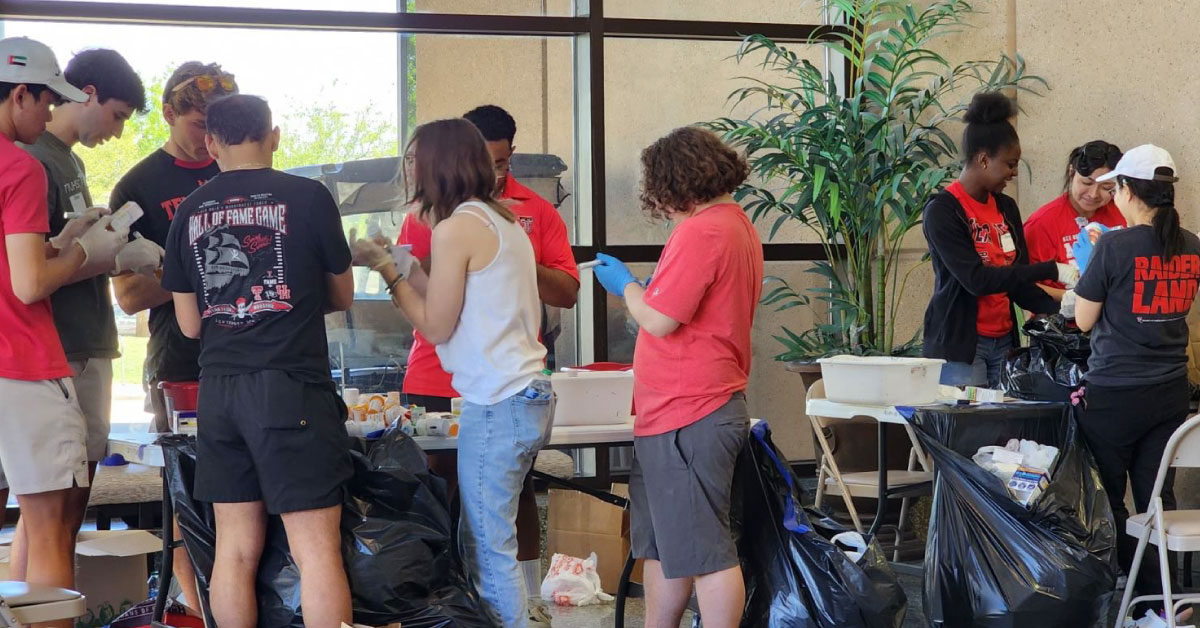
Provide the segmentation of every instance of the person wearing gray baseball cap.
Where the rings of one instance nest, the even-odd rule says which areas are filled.
[[[1096,178],[1096,182],[1115,181],[1114,200],[1129,227],[1104,233],[1097,242],[1075,291],[1074,315],[1080,330],[1091,332],[1091,355],[1086,376],[1083,412],[1079,414],[1079,426],[1094,457],[1107,492],[1118,532],[1124,531],[1129,514],[1124,501],[1127,483],[1131,484],[1137,514],[1148,512],[1158,471],[1168,440],[1189,414],[1189,389],[1187,373],[1188,315],[1200,286],[1200,237],[1182,229],[1175,203],[1176,164],[1167,150],[1148,144],[1128,150],[1110,172]],[[1132,595],[1160,595],[1162,591],[1157,551],[1146,551],[1140,565],[1133,565],[1138,542],[1134,536],[1118,534],[1118,559],[1130,577],[1122,608],[1126,610]],[[1163,510],[1174,510],[1173,475],[1169,473],[1160,492]]]

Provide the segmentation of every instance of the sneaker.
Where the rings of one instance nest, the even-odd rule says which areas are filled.
[[[544,603],[531,601],[529,605],[529,620],[528,624],[530,628],[551,628],[552,624],[552,618],[549,613],[548,608]]]

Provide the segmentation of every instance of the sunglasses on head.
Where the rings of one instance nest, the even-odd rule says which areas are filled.
[[[1090,176],[1092,172],[1101,167],[1107,167],[1109,163],[1118,161],[1122,154],[1116,146],[1102,142],[1091,142],[1084,145],[1074,160],[1072,164],[1077,172],[1084,176]]]
[[[1084,144],[1082,154],[1090,158],[1105,158],[1114,155],[1118,155],[1122,152],[1115,146],[1110,144],[1099,142]]]
[[[217,72],[216,74],[203,74],[192,77],[176,85],[171,91],[172,94],[176,93],[183,89],[193,83],[201,93],[208,93],[212,91],[219,85],[226,92],[232,92],[237,88],[232,75]]]

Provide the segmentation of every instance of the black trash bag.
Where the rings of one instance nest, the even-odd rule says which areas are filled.
[[[444,481],[429,471],[425,452],[409,437],[393,429],[375,440],[356,439],[352,454],[355,469],[343,513],[343,553],[352,589],[356,622],[376,626],[399,622],[406,628],[490,628],[491,624],[465,577],[453,540],[454,522],[450,514]]]
[[[197,501],[192,498],[196,463],[196,438],[191,436],[169,435],[158,439],[163,454],[171,501],[181,537],[197,581],[197,589],[206,625],[215,625],[209,605],[209,584],[215,557],[215,518],[211,504]],[[159,573],[159,586],[167,586],[167,579],[171,574]],[[167,526],[170,522],[164,521],[162,525]]]
[[[1052,401],[1068,401],[1071,393],[1082,385],[1091,351],[1089,337],[1079,329],[1069,324],[1063,316],[1055,315],[1033,318],[1025,324],[1023,330],[1030,340],[1029,347],[1015,350],[1007,358],[1002,376],[1002,388],[1013,397],[1029,400]]]
[[[924,611],[930,626],[952,628],[1090,628],[1103,615],[1116,584],[1116,532],[1110,507],[1095,464],[1069,411],[1058,409],[1059,421],[1003,420],[981,414],[965,428],[952,427],[973,411],[944,411],[922,409],[916,432],[937,470],[925,560]],[[974,453],[980,445],[1001,443],[1009,438],[1026,438],[1060,448],[1047,488],[1028,509],[1014,500],[1000,480],[957,451]]]
[[[355,621],[369,625],[383,625],[398,622],[408,628],[492,628],[472,590],[468,587],[452,541],[452,524],[443,481],[428,470],[424,452],[411,439],[396,429],[375,440],[356,439],[351,453],[356,471],[348,487],[342,522],[343,555],[352,592]],[[181,533],[196,572],[206,618],[213,626],[207,600],[214,555],[215,539],[211,505],[191,499],[195,470],[195,438],[171,435],[160,440],[171,481],[171,496],[179,517]],[[260,626],[275,628],[304,628],[300,605],[300,581],[280,518],[271,516],[257,583]]]
[[[752,427],[750,440],[738,459],[734,482],[733,526],[746,585],[746,607],[741,624],[742,628],[899,628],[903,622],[908,600],[874,540],[858,565],[814,529],[802,509],[798,482],[791,470],[782,463],[764,421]]]

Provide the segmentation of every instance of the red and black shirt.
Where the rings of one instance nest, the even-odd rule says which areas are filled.
[[[1013,265],[1017,257],[1014,239],[998,207],[994,196],[989,194],[986,202],[981,203],[969,195],[958,180],[946,188],[959,202],[966,216],[971,233],[973,245],[984,265],[994,267],[1005,267]],[[1000,338],[1010,333],[1012,329],[1011,302],[1006,292],[978,295],[977,330],[979,335],[991,338]]]
[[[165,248],[171,223],[179,206],[191,193],[221,172],[215,161],[193,162],[181,161],[160,148],[134,166],[116,185],[110,198],[110,206],[114,211],[129,201],[135,201],[144,211],[143,216],[131,226],[131,230]],[[149,321],[150,336],[146,365],[146,378],[169,381],[193,381],[199,378],[200,342],[184,336],[177,323],[173,303],[169,302],[151,309]]]

